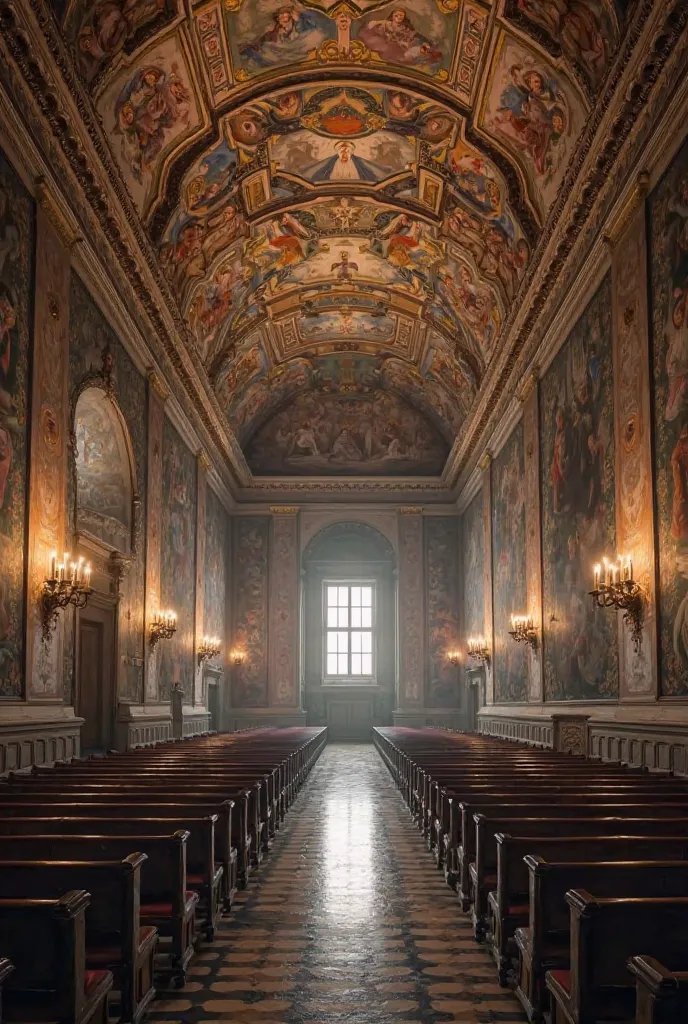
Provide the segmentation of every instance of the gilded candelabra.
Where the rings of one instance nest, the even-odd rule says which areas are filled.
[[[479,663],[488,663],[490,659],[490,652],[489,647],[485,638],[481,636],[479,637],[469,637],[467,640],[467,653],[470,658]]]
[[[164,612],[158,612],[154,617],[150,629],[150,646],[152,650],[161,639],[170,639],[176,631],[177,615],[172,611],[166,611]]]
[[[633,578],[632,561],[630,557],[623,559],[620,555],[615,564],[605,558],[602,564],[595,565],[593,570],[594,584],[590,593],[596,606],[602,608],[611,608],[624,612],[623,621],[630,626],[632,643],[636,654],[640,651],[642,643],[643,615],[643,599],[641,587]]]
[[[531,616],[511,615],[511,629],[508,634],[518,643],[524,642],[535,650],[537,648],[538,636]]]
[[[217,657],[221,651],[221,643],[218,637],[203,637],[199,642],[197,655],[199,666],[205,661]]]
[[[91,592],[90,582],[91,574],[91,564],[85,564],[82,557],[76,562],[69,563],[69,553],[65,552],[61,563],[57,563],[57,556],[54,551],[50,557],[48,577],[44,581],[41,595],[42,633],[44,643],[49,642],[52,633],[56,627],[59,611],[71,605],[80,609],[85,607]]]

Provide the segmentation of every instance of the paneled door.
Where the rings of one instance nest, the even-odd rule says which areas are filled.
[[[346,740],[363,742],[370,741],[372,735],[373,717],[373,699],[357,698],[344,699],[338,698],[327,698],[327,720],[329,735],[332,740]]]
[[[86,608],[80,611],[77,618],[77,662],[75,703],[77,715],[84,719],[81,734],[81,751],[103,751],[111,748],[114,723],[115,702],[114,697],[114,658],[115,606],[93,606],[89,603]]]

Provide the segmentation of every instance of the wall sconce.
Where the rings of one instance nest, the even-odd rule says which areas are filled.
[[[48,643],[57,623],[59,609],[72,605],[79,609],[85,607],[91,592],[90,581],[92,571],[90,564],[84,564],[84,559],[69,563],[69,553],[65,552],[61,563],[57,563],[57,555],[54,551],[49,558],[49,575],[44,581],[41,596],[41,603],[43,634],[43,641]]]
[[[199,667],[205,661],[217,657],[221,651],[221,643],[218,637],[203,637],[199,643],[197,655]]]
[[[469,637],[467,640],[467,652],[469,657],[479,663],[489,663],[490,659],[490,651],[487,642],[483,636],[478,637]]]
[[[511,615],[511,624],[512,628],[509,633],[517,643],[525,642],[535,650],[538,642],[538,636],[531,616],[523,616]]]
[[[152,650],[161,639],[170,639],[176,631],[177,625],[177,617],[175,612],[169,610],[164,612],[158,612],[153,618],[150,629],[150,646]]]
[[[446,655],[447,659],[452,666],[459,666],[461,659],[461,652],[457,649],[448,650]]]
[[[602,608],[613,608],[624,612],[623,620],[630,625],[633,646],[636,653],[640,651],[642,642],[643,600],[641,588],[633,579],[632,561],[630,557],[623,559],[620,555],[615,564],[605,558],[602,564],[595,565],[593,571],[594,585],[590,593],[596,606]]]
[[[245,652],[240,649],[233,649],[230,653],[230,657],[234,665],[238,667],[242,665],[245,660],[246,656]]]

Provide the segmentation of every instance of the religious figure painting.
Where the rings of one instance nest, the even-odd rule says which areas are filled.
[[[533,198],[539,206],[541,216],[545,215],[555,198],[559,184],[565,172],[584,121],[585,107],[581,96],[563,74],[529,51],[520,43],[503,35],[499,41],[491,79],[482,106],[482,123],[487,130],[493,133],[515,152],[525,166]]]
[[[286,363],[274,365],[269,368],[267,357],[263,365],[247,386],[240,392],[230,395],[227,406],[227,416],[242,446],[246,447],[247,441],[259,427],[292,398],[310,387],[314,370],[309,359],[295,358]]]
[[[664,696],[685,696],[688,692],[688,143],[684,143],[665,175],[650,196],[649,207],[652,348],[654,356],[654,445],[659,566],[659,634],[661,691]]]
[[[203,625],[204,635],[217,637],[223,642],[225,637],[225,614],[227,594],[226,575],[227,551],[229,539],[228,532],[228,516],[222,503],[210,486],[206,484],[205,514],[204,612]]]
[[[595,607],[590,597],[592,566],[616,550],[614,463],[614,433],[611,337],[611,278],[607,275],[568,337],[540,384],[542,521],[544,686],[546,700],[612,699],[618,695],[617,617]]]
[[[585,76],[593,93],[599,89],[607,67],[614,54],[619,38],[619,16],[614,3],[609,0],[508,0],[507,14],[521,23],[526,22],[535,27],[536,32],[542,32],[559,47],[570,63],[579,67]]]
[[[253,280],[253,275],[250,265],[243,262],[240,254],[235,251],[219,264],[213,274],[202,282],[192,294],[187,310],[187,320],[195,339],[202,362],[208,369],[212,369],[225,332],[224,328],[237,313],[246,311],[245,303],[248,298]]]
[[[182,687],[185,701],[190,702],[193,696],[194,666],[193,662],[195,605],[196,491],[196,460],[166,417],[163,432],[163,501],[161,535],[161,607],[172,609],[177,615],[177,631],[173,637],[160,646],[159,659],[159,695],[161,700],[169,700],[171,688],[177,683]]]
[[[485,635],[484,586],[485,530],[482,492],[478,492],[464,512],[462,523],[463,551],[463,584],[464,632],[466,637],[479,637]]]
[[[374,394],[345,397],[306,393],[299,396],[272,418],[251,438],[246,447],[246,457],[254,473],[261,475],[401,475],[435,475],[440,472],[448,452],[447,444],[433,425],[412,407],[394,394],[376,390]]]
[[[526,536],[523,425],[519,423],[493,463],[492,468],[493,593],[495,702],[501,704],[527,701],[527,648],[525,644],[515,642],[509,635],[512,614],[519,615],[527,613],[526,566],[525,544]]]
[[[31,299],[34,277],[33,261],[35,212],[33,202],[0,149],[0,698],[21,698],[23,685],[25,601],[23,556],[27,523],[27,425],[30,389]]]
[[[234,67],[250,77],[260,74],[272,68],[301,63],[313,58],[320,47],[327,41],[337,39],[337,30],[334,20],[321,11],[294,0],[285,3],[280,0],[252,0],[241,5],[238,10],[231,10],[226,13],[228,32]]]
[[[445,306],[463,325],[467,333],[473,338],[476,354],[480,353],[485,363],[489,361],[501,327],[502,315],[494,290],[480,280],[475,270],[470,267],[468,263],[451,253],[437,270],[435,281],[435,290],[437,297]]]
[[[270,142],[271,156],[278,172],[297,176],[315,185],[344,182],[375,184],[393,176],[409,173],[416,156],[416,144],[404,136],[387,130],[381,130],[356,139],[322,136],[306,128],[287,134],[283,134]]]
[[[441,73],[446,78],[451,64],[453,45],[457,27],[457,17],[455,13],[443,14],[438,4],[430,0],[413,0],[413,2],[391,3],[368,13],[352,25],[352,35],[386,63],[412,68],[430,75]]]
[[[104,391],[99,388],[87,388],[80,396],[76,406],[74,430],[76,445],[75,457],[77,490],[77,527],[127,555],[131,547],[132,481],[125,438],[114,407]]]
[[[299,333],[305,341],[318,342],[346,337],[372,341],[380,344],[393,343],[397,325],[396,318],[388,315],[377,316],[368,312],[348,309],[344,308],[340,311],[327,311],[312,317],[301,318],[299,322]]]
[[[404,360],[392,357],[384,360],[380,368],[381,380],[384,387],[400,395],[422,414],[430,420],[445,439],[448,445],[452,444],[465,416],[460,397],[441,380],[434,377],[431,366],[418,369]]]
[[[99,112],[135,204],[142,211],[151,192],[156,173],[165,154],[180,136],[189,134],[200,124],[200,114],[185,56],[178,38],[173,36],[146,54],[139,64],[119,73],[98,102]]]
[[[124,47],[133,48],[144,38],[148,38],[170,20],[174,13],[174,4],[169,0],[78,0],[71,8],[65,26],[68,40],[74,45],[78,65],[86,81],[90,84]]]
[[[428,671],[426,700],[429,707],[455,707],[457,703],[457,682],[456,667],[449,662],[447,652],[456,644],[457,628],[458,549],[457,521],[454,516],[429,516],[423,518],[426,574],[426,606]]]
[[[236,647],[245,653],[245,661],[233,672],[232,691],[232,704],[238,707],[267,706],[268,698],[267,631],[268,611],[270,516],[239,516],[234,519],[235,527],[233,549],[236,553],[236,563],[234,577],[234,626]]]
[[[370,251],[381,256],[401,273],[414,291],[425,290],[431,293],[435,270],[446,257],[446,249],[443,243],[438,241],[435,230],[423,221],[395,211],[390,210],[380,213],[376,219],[376,229],[370,244]]]

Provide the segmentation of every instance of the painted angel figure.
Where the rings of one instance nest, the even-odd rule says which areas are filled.
[[[351,283],[353,279],[352,273],[358,271],[358,265],[354,262],[350,261],[348,251],[342,251],[340,254],[341,260],[331,265],[331,271],[336,271],[336,279],[338,283]]]

